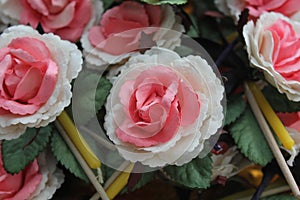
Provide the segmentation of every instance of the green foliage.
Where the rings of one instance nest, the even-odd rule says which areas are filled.
[[[82,168],[72,153],[69,148],[66,144],[63,139],[60,135],[55,129],[53,132],[53,135],[51,139],[51,148],[56,159],[67,169],[73,174],[77,177],[85,181],[85,182],[89,182],[89,180]]]
[[[79,111],[80,116],[78,116],[76,120],[82,124],[84,124],[96,115],[96,113],[104,104],[112,86],[112,84],[106,78],[102,77],[100,78],[99,74],[88,71],[82,71],[77,79],[78,82],[75,83],[76,95],[74,95],[72,103],[74,107]],[[97,84],[97,87],[94,86]]]
[[[27,165],[35,159],[38,155],[46,146],[49,140],[51,133],[52,129],[50,125],[45,127],[37,128],[27,128],[26,132],[18,138],[16,139],[3,141],[2,146],[2,156],[4,167],[8,173],[13,173],[11,174],[17,173],[24,169]]]
[[[240,95],[234,95],[229,98],[228,99],[227,103],[227,107],[225,119],[225,124],[223,125],[227,125],[232,123],[236,121],[241,115],[245,110],[246,106],[246,104],[242,96]]]
[[[254,115],[248,106],[245,111],[240,118],[239,118],[228,128],[234,140],[238,147],[241,151],[247,158],[255,163],[259,164],[264,166],[272,160],[273,155],[258,124]]]
[[[104,11],[105,10],[107,10],[114,2],[114,0],[102,0],[103,4]]]
[[[154,172],[146,172],[148,173],[143,173],[141,176],[141,177],[137,183],[132,189],[132,191],[136,190],[142,187],[151,181],[152,181],[156,173]]]
[[[208,188],[210,185],[212,173],[212,160],[209,154],[207,157],[201,158],[198,157],[194,159],[190,162],[181,166],[169,166],[164,168],[163,170],[170,179],[180,184],[190,188]]]
[[[187,3],[187,0],[140,0],[146,3],[155,5],[170,4],[174,4],[179,5]]]
[[[298,102],[289,101],[285,94],[283,94],[279,93],[277,89],[270,85],[267,85],[263,90],[263,92],[266,98],[269,102],[274,110],[277,112],[295,112],[300,111],[300,103]]]

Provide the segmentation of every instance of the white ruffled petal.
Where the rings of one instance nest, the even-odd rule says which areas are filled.
[[[45,126],[56,119],[55,118],[63,111],[65,107],[69,105],[72,96],[70,83],[72,79],[76,77],[81,70],[82,66],[82,55],[75,44],[70,43],[72,42],[62,40],[57,36],[53,35],[52,33],[41,35],[35,30],[28,26],[19,25],[17,26],[13,26],[5,30],[1,36],[0,45],[0,49],[6,46],[14,39],[20,37],[32,37],[44,42],[48,48],[51,54],[52,58],[56,63],[59,68],[58,79],[55,87],[53,92],[51,96],[45,104],[39,108],[37,112],[31,115],[20,116],[11,114],[5,115],[0,115],[0,126],[3,128],[18,125],[16,126],[35,127]],[[5,138],[0,135],[0,140]]]
[[[292,80],[288,81],[279,73],[275,70],[274,65],[272,59],[274,44],[272,36],[270,32],[265,30],[265,29],[273,24],[279,19],[286,21],[291,24],[296,32],[300,34],[300,23],[293,21],[286,17],[278,13],[268,13],[261,15],[254,25],[254,21],[251,21],[246,24],[243,29],[243,35],[246,43],[246,47],[251,66],[258,68],[262,70],[267,81],[275,87],[277,88],[280,93],[284,93],[288,98],[289,100],[298,102],[300,99],[300,82]],[[262,43],[264,39],[264,44]]]
[[[181,24],[181,19],[177,16],[175,14],[171,6],[165,4],[162,8],[162,21],[160,29],[155,33],[153,37],[153,41],[155,41],[157,46],[173,50],[177,46],[179,46],[181,41],[180,38],[183,31],[184,33],[184,28]],[[84,52],[83,52],[85,59],[90,66],[101,68],[107,67],[108,64],[114,64],[119,62],[126,58],[133,56],[137,53],[133,52],[126,53],[119,55],[113,55],[94,47],[90,42],[88,38],[88,32],[85,32],[82,36],[80,41],[81,41]],[[145,30],[149,30],[151,32],[157,28],[145,27]],[[140,29],[143,30],[143,28]]]
[[[142,55],[132,56],[125,65],[121,67],[120,75],[114,79],[113,86],[107,100],[106,108],[107,112],[104,125],[108,136],[114,143],[123,158],[132,162],[140,162],[151,167],[162,167],[168,164],[182,165],[188,162],[197,156],[204,148],[205,141],[218,132],[216,131],[221,128],[224,116],[221,102],[224,94],[224,88],[220,81],[206,61],[198,56],[190,56],[182,58],[174,52],[166,49],[155,47]],[[118,96],[119,90],[124,83],[129,80],[135,80],[139,74],[151,67],[156,65],[165,66],[170,66],[176,71],[183,80],[187,81],[198,95],[201,103],[199,116],[194,123],[186,127],[180,127],[177,134],[166,143],[154,146],[141,148],[137,148],[127,143],[122,142],[117,136],[115,132],[118,127],[118,121],[122,122],[126,116],[123,110],[122,105]]]
[[[57,166],[57,162],[53,155],[52,155],[50,151],[45,151],[47,152],[42,152],[38,157],[38,161],[40,170],[39,170],[42,175],[42,179],[40,183],[36,189],[33,194],[31,194],[30,200],[51,199],[53,195],[56,191],[61,185],[64,181],[64,175],[62,171],[63,170],[58,169]]]
[[[224,176],[228,178],[232,177],[246,167],[252,164],[251,163],[251,162],[241,154],[238,150],[236,146],[233,146],[226,151],[225,154],[216,155],[212,154],[213,166],[213,174],[211,178],[211,180],[213,180],[217,178],[217,176]]]

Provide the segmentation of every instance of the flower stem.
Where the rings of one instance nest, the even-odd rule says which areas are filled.
[[[216,66],[218,66],[219,68],[220,65],[224,60],[231,52],[234,47],[236,46],[239,41],[239,37],[236,38],[228,45],[227,46],[223,51],[218,57],[216,61],[215,62]]]

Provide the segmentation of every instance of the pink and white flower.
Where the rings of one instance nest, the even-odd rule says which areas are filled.
[[[255,19],[259,18],[259,16],[267,12],[275,12],[280,13],[292,19],[300,21],[300,2],[297,0],[242,0],[215,0],[215,3],[219,10],[225,14],[234,17],[234,18],[237,22],[239,18],[239,16],[244,9],[248,7],[249,11],[250,18]]]
[[[0,199],[5,200],[19,200],[28,199],[32,200],[45,199],[50,199],[55,192],[60,186],[64,180],[64,176],[61,170],[56,168],[56,162],[54,158],[49,154],[47,154],[47,159],[45,151],[42,153],[22,171],[14,175],[7,173],[3,166],[1,147],[0,149],[0,175],[1,179],[0,184]]]
[[[1,179],[0,186],[0,199],[14,199],[19,200],[24,199],[28,199],[38,186],[41,181],[42,177],[42,176],[39,171],[39,166],[37,160],[35,160],[31,163],[23,170],[17,174],[13,175],[10,174],[6,172],[3,165],[1,147],[0,150],[0,175]]]
[[[81,69],[82,61],[82,55],[75,45],[67,41],[64,41],[51,33],[42,35],[28,26],[18,25],[6,29],[0,37],[0,118],[0,139],[13,139],[24,133],[26,127],[36,127],[45,126],[56,118],[70,102],[72,96],[70,83],[72,79],[76,77]]]
[[[190,56],[182,58],[176,53],[172,51],[160,48],[153,48],[142,55],[132,56],[123,68],[121,73],[114,82],[112,89],[107,101],[106,107],[107,113],[104,126],[110,139],[113,141],[122,157],[132,162],[140,162],[145,165],[153,167],[164,166],[168,164],[181,165],[188,162],[197,156],[204,150],[204,142],[214,135],[221,126],[223,118],[223,109],[221,102],[223,95],[224,89],[220,81],[206,61],[198,56]]]
[[[101,14],[102,10],[102,5],[101,1],[89,0],[65,0],[57,1],[43,0],[45,1],[37,0],[2,0],[0,3],[0,15],[3,21],[9,24],[23,24],[25,25],[30,24],[33,28],[37,28],[38,24],[40,23],[43,29],[47,34],[51,32],[59,36],[63,39],[68,40],[74,42],[78,41],[82,35],[85,29],[95,21],[97,14]]]
[[[39,167],[39,172],[41,175],[41,180],[37,187],[35,188],[34,192],[30,195],[29,199],[32,200],[48,199],[52,199],[52,197],[55,193],[57,189],[59,189],[64,181],[65,176],[64,175],[62,170],[58,168],[57,167],[57,161],[54,157],[51,151],[47,150],[44,150],[37,158],[37,159]]]
[[[265,13],[256,22],[250,21],[244,26],[243,33],[250,62],[252,66],[261,70],[264,74],[267,81],[277,88],[279,92],[287,95],[288,99],[295,101],[300,101],[300,69],[299,65],[300,61],[300,23],[292,20],[278,13]]]
[[[148,35],[146,40],[153,40],[159,46],[172,49],[179,45],[181,33],[184,31],[184,27],[180,24],[181,20],[178,16],[176,16],[171,6],[167,5],[163,6],[156,6],[130,1],[124,1],[123,3],[108,10],[103,14],[98,25],[93,26],[89,31],[84,34],[81,40],[87,62],[92,65],[98,66],[116,63],[138,51],[143,45],[141,39],[143,34]],[[146,43],[146,48],[150,48],[149,47]],[[169,29],[173,30],[172,33]]]

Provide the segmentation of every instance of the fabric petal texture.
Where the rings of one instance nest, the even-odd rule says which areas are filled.
[[[48,1],[22,0],[4,0],[0,2],[0,21],[3,21],[4,24],[8,24],[13,25],[22,24],[26,25],[29,24],[35,29],[40,24],[43,28],[46,33],[53,33],[60,36],[62,39],[71,41],[72,42],[77,42],[81,37],[84,31],[89,28],[94,22],[101,14],[103,9],[102,2],[97,0],[92,0]]]
[[[212,69],[205,60],[198,56],[190,56],[181,58],[177,53],[167,49],[155,47],[149,50],[144,54],[133,56],[124,65],[119,76],[114,79],[113,86],[107,101],[106,108],[107,112],[105,119],[104,127],[110,139],[116,146],[120,154],[123,158],[132,162],[140,162],[151,167],[162,167],[168,165],[182,165],[188,162],[200,154],[204,149],[204,142],[217,133],[222,126],[224,115],[223,113],[224,109],[221,102],[223,98],[224,88],[220,80],[215,74]],[[154,126],[158,121],[160,126]]]
[[[285,94],[289,100],[299,102],[300,100],[300,88],[299,75],[300,71],[298,65],[300,58],[300,54],[298,50],[300,39],[299,35],[300,31],[300,24],[278,13],[267,13],[260,16],[260,17],[256,22],[250,21],[244,26],[243,35],[245,39],[247,51],[251,66],[260,69],[269,83],[276,87],[279,92]],[[286,51],[287,48],[292,50],[290,51]]]
[[[101,18],[101,21],[96,24],[90,29],[82,35],[81,41],[84,51],[84,55],[88,66],[93,67],[104,67],[109,64],[113,64],[133,55],[142,48],[150,48],[148,40],[151,40],[155,42],[157,46],[172,49],[179,45],[181,35],[184,30],[180,18],[176,16],[171,6],[167,5],[162,6],[144,5],[136,2],[126,1],[119,6],[116,6],[106,11]],[[144,37],[148,38],[144,42]],[[114,25],[118,23],[118,27]],[[137,13],[139,17],[136,17]]]
[[[72,79],[76,78],[82,67],[82,55],[76,46],[68,41],[61,40],[58,36],[53,35],[52,33],[41,35],[35,30],[28,26],[19,25],[13,26],[5,30],[1,36],[0,47],[0,51],[8,55],[12,55],[11,62],[3,61],[9,57],[2,57],[1,65],[6,66],[0,74],[1,88],[0,98],[1,104],[1,108],[6,111],[0,113],[0,139],[12,139],[17,137],[25,131],[26,127],[36,127],[45,126],[54,120],[62,112],[64,108],[70,104],[70,100],[72,95],[70,83]],[[10,93],[5,92],[10,90]]]

